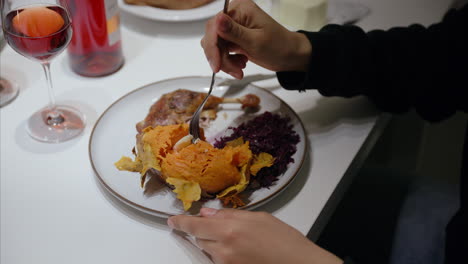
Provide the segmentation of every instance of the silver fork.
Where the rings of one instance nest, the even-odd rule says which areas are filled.
[[[213,89],[215,78],[215,72],[212,73],[212,74],[210,86],[209,90],[206,96],[202,102],[198,107],[192,117],[189,124],[189,133],[192,137],[191,142],[194,144],[198,141],[200,137],[199,132],[199,124],[200,114],[203,108]],[[229,4],[229,0],[225,0],[224,5],[223,13],[227,14],[227,12]]]
[[[194,145],[197,142],[200,137],[199,132],[199,123],[200,115],[201,111],[203,108],[213,89],[215,77],[215,73],[213,71],[209,90],[206,96],[202,102],[198,107],[191,119],[189,125],[189,132],[192,137],[191,141]]]

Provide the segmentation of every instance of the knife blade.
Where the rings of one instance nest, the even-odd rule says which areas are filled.
[[[252,82],[253,82],[275,78],[276,78],[276,74],[256,74],[252,75],[246,76],[244,78],[240,80],[236,79],[227,79],[216,85],[219,86],[244,86]]]

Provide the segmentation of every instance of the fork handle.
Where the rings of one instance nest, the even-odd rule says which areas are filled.
[[[223,13],[226,14],[227,14],[228,10],[229,2],[231,0],[225,0],[224,4]]]

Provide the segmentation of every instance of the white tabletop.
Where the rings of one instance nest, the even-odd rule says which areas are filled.
[[[118,72],[105,78],[85,78],[72,73],[68,66],[68,59],[65,53],[56,58],[52,65],[52,74],[58,102],[70,104],[82,110],[87,116],[86,131],[77,139],[62,144],[46,144],[35,141],[26,134],[25,123],[32,112],[46,105],[48,100],[44,76],[39,64],[25,59],[8,47],[1,54],[1,75],[17,82],[21,88],[18,99],[0,110],[1,178],[1,264],[57,263],[208,263],[208,258],[181,236],[171,232],[163,219],[141,213],[117,201],[101,187],[93,173],[88,157],[88,140],[93,126],[100,115],[112,102],[134,89],[152,82],[179,76],[209,75],[210,70],[199,44],[205,21],[188,23],[159,23],[123,13],[122,18],[123,49],[126,59],[125,66]],[[284,192],[257,210],[267,211],[306,234],[312,226],[375,126],[380,114],[365,98],[360,97],[352,99],[324,98],[315,91],[300,93],[277,88],[277,80],[256,83],[271,90],[292,106],[304,122],[308,135],[310,151],[297,178]],[[366,29],[419,22],[424,24],[439,21],[451,1],[431,1],[417,0],[381,1],[362,0],[373,12],[359,23]],[[250,63],[245,74],[272,73]]]

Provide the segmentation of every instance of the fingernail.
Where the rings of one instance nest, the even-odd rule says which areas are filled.
[[[215,72],[215,66],[212,60],[208,60],[210,66],[213,72]]]
[[[215,215],[218,211],[218,210],[211,208],[203,208],[203,216],[211,216]]]
[[[229,20],[226,18],[222,18],[220,22],[220,30],[224,32],[228,32],[230,29],[231,24]]]
[[[241,79],[240,74],[233,72],[231,72],[227,73],[237,79]]]
[[[174,227],[175,227],[173,222],[171,218],[168,218],[167,223],[167,224],[170,228],[174,229]]]

